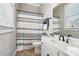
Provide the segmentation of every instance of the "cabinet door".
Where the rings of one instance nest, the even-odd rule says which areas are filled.
[[[53,45],[49,44],[51,43],[45,40],[42,40],[41,51],[41,55],[44,56],[58,56],[58,52],[57,47],[56,49]]]
[[[41,56],[47,56],[47,50],[43,47],[41,52]]]
[[[58,50],[54,47],[51,48],[52,56],[58,56]]]
[[[55,54],[52,54],[52,50],[51,52],[49,46],[46,51],[46,56],[55,56]]]
[[[50,42],[45,42],[46,50],[47,48],[47,53],[49,53],[51,57],[52,56],[58,56],[58,52],[57,48],[55,48],[52,44],[51,46]]]
[[[43,40],[41,42],[41,56],[46,56],[47,53],[46,52],[45,44]]]

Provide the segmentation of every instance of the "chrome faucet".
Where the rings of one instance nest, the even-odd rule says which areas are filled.
[[[65,39],[63,35],[60,35],[59,40],[65,41]],[[61,40],[61,38],[62,38],[62,39]]]

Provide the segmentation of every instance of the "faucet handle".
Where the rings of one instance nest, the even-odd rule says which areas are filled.
[[[66,41],[66,43],[70,43],[71,39],[67,38]]]
[[[70,35],[69,33],[68,37],[72,37],[71,33]]]

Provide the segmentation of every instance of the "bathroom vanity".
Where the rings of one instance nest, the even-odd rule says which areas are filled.
[[[79,46],[77,45],[71,44],[73,43],[68,43],[61,41],[59,41],[58,36],[53,37],[51,36],[47,37],[49,36],[42,36],[41,41],[42,42],[41,47],[41,56],[79,56],[79,52],[78,54],[79,50]],[[73,38],[73,40],[74,40],[74,39]],[[78,41],[77,40],[77,42],[78,42]]]

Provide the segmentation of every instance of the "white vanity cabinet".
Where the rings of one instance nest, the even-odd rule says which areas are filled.
[[[57,48],[57,47],[53,45],[54,43],[51,44],[50,39],[45,38],[47,39],[43,38],[41,40],[42,44],[41,45],[41,56],[69,56],[63,52]],[[52,37],[52,39],[53,39],[53,38]]]
[[[41,47],[41,56],[58,56],[58,50],[54,47],[50,45],[47,41],[43,40],[40,42],[42,42]]]

